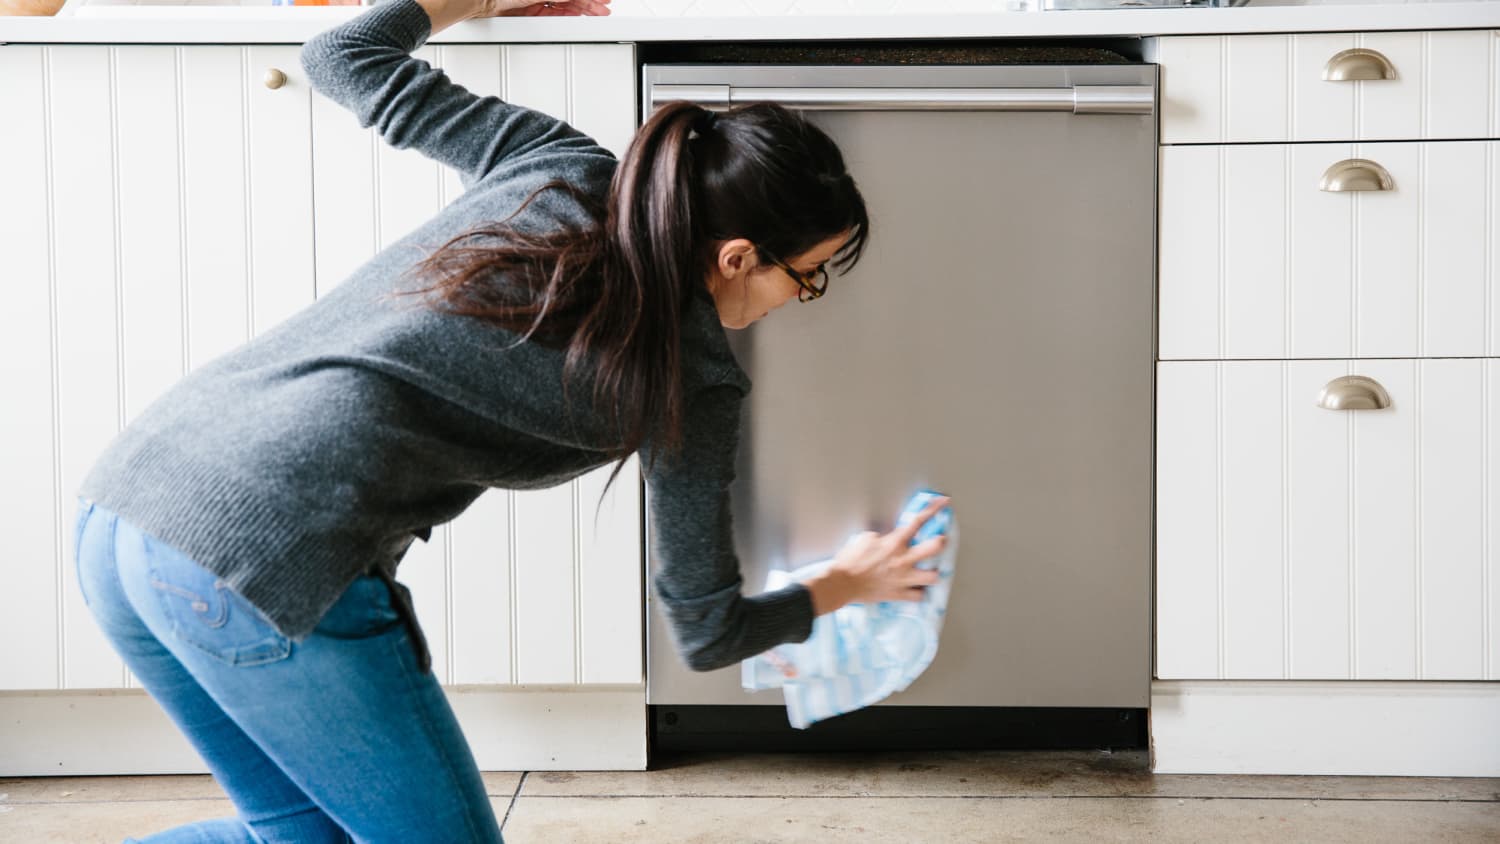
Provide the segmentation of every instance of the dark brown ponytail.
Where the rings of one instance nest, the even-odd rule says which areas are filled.
[[[771,103],[750,104],[718,115],[692,104],[676,101],[659,108],[635,135],[602,201],[559,179],[542,186],[514,213],[519,214],[541,193],[553,189],[569,194],[593,215],[592,226],[562,225],[541,233],[518,230],[507,219],[469,232],[445,244],[417,268],[432,280],[433,304],[448,311],[484,319],[533,340],[565,349],[564,385],[586,371],[592,377],[594,406],[620,435],[615,473],[649,438],[671,450],[682,440],[681,325],[694,291],[702,287],[715,257],[715,244],[742,236],[770,255],[792,257],[839,233],[854,232],[832,263],[845,273],[861,255],[870,228],[864,203],[833,140],[799,115]]]

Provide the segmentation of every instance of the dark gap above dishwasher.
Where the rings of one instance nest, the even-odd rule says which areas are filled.
[[[781,42],[651,42],[637,45],[641,63],[719,64],[905,65],[1129,64],[1141,62],[1141,39],[1127,38],[1105,38],[1097,39],[914,40],[908,41]]]

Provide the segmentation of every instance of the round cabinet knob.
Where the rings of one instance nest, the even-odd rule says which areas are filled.
[[[1386,56],[1377,51],[1363,48],[1343,50],[1331,57],[1324,67],[1322,78],[1326,81],[1388,80],[1397,79],[1396,69]]]
[[[1361,410],[1382,409],[1390,407],[1392,403],[1388,393],[1378,382],[1369,377],[1356,375],[1337,378],[1329,382],[1320,393],[1318,400],[1318,407],[1333,410]]]
[[[265,73],[263,79],[264,85],[269,89],[275,90],[281,88],[288,81],[285,73],[277,68],[270,68]]]
[[[1389,191],[1394,189],[1394,182],[1388,170],[1376,162],[1365,159],[1347,159],[1335,163],[1327,168],[1320,181],[1319,189],[1328,192],[1371,191]]]

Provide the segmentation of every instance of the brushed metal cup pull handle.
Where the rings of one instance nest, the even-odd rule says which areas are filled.
[[[265,73],[263,79],[264,85],[269,89],[275,90],[280,88],[285,85],[288,79],[285,73],[279,69],[273,67],[268,69]]]
[[[1370,377],[1356,375],[1337,378],[1329,382],[1320,393],[1318,399],[1318,407],[1331,410],[1359,410],[1382,409],[1391,407],[1391,400],[1386,390],[1376,381]]]
[[[1365,191],[1389,191],[1394,189],[1394,182],[1389,172],[1378,163],[1365,159],[1346,159],[1333,164],[1324,172],[1319,185],[1320,190],[1330,192]]]
[[[1363,48],[1355,48],[1339,52],[1329,59],[1323,70],[1322,80],[1328,81],[1387,80],[1397,79],[1396,69],[1386,56],[1377,51]]]

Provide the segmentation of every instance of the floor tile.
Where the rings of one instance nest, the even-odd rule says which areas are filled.
[[[508,817],[506,841],[535,842],[914,841],[1098,840],[1229,841],[1500,841],[1500,779],[1150,775],[1144,752],[1015,752],[988,751],[835,754],[691,754],[659,759],[649,772],[530,772],[491,772],[483,775],[497,817]],[[111,842],[234,811],[212,779],[203,775],[0,779],[0,842]],[[522,796],[511,804],[519,782]]]
[[[830,754],[692,754],[661,760],[659,769],[643,772],[533,772],[524,783],[522,796],[794,796],[884,797],[888,796],[1061,797],[1109,796],[1254,797],[1341,799],[1500,800],[1500,780],[1464,778],[1327,777],[1150,775],[1146,752],[1037,752],[990,751]]]
[[[43,777],[0,779],[0,794],[9,795],[5,799],[12,803],[47,802],[91,802],[141,800],[224,799],[225,793],[209,775],[158,775],[143,776]]]
[[[1431,778],[1356,776],[1316,776],[1158,775],[1151,778],[1148,788],[1132,793],[1159,796],[1272,798],[1291,798],[1333,800],[1380,800],[1465,801],[1500,802],[1500,778]]]
[[[193,800],[143,800],[127,802],[60,803],[18,804],[4,806],[11,811],[0,814],[0,841],[33,844],[81,844],[99,842],[117,844],[127,837],[141,836],[184,824],[234,814],[231,802],[221,799],[197,799]]]
[[[68,803],[152,800],[203,799],[225,799],[226,795],[212,777],[204,775],[180,776],[149,776],[43,777],[0,779],[0,807],[6,804],[63,802]],[[482,774],[488,795],[508,798],[513,795],[522,776],[520,772],[487,772]]]
[[[143,836],[188,823],[232,815],[235,809],[229,801],[208,799],[180,800],[142,800],[121,802],[0,804],[0,841],[30,844],[91,844],[95,842],[118,844],[125,838]],[[490,798],[497,819],[504,818],[511,801],[509,794],[502,798]]]
[[[515,794],[522,777],[522,772],[482,772],[481,776],[485,784],[487,794],[493,797],[503,797],[507,800]]]
[[[1269,842],[1304,841],[1359,844],[1371,842],[1493,842],[1500,827],[1500,804],[1472,802],[1335,801],[1149,798],[687,798],[603,798],[521,797],[504,828],[508,844],[609,841],[618,844],[676,844],[734,842],[815,842],[819,844],[935,841],[950,842],[1039,841]]]

